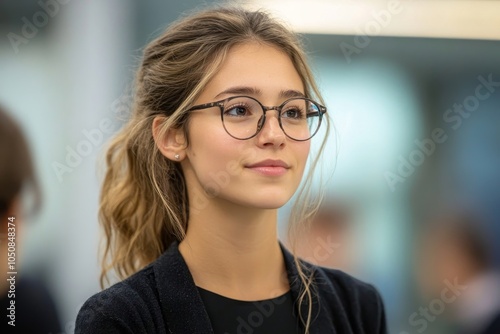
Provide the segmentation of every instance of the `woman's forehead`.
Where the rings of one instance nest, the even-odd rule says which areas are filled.
[[[224,92],[235,93],[234,90],[246,90],[245,95],[253,95],[257,97],[288,95],[304,94],[304,86],[300,76],[288,55],[276,47],[261,43],[251,42],[233,46],[229,51],[219,70],[210,81],[206,87],[203,95],[210,99],[215,99]]]

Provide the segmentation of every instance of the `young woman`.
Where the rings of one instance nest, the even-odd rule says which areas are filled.
[[[285,204],[299,187],[309,154],[311,139],[322,125],[328,127],[326,112],[297,36],[262,12],[253,12],[232,8],[207,10],[180,20],[147,46],[137,76],[134,112],[128,124],[112,142],[107,157],[108,168],[102,189],[100,216],[106,235],[105,257],[101,284],[111,268],[125,280],[91,297],[80,310],[76,325],[76,333],[386,333],[382,300],[374,288],[341,272],[313,266],[298,259],[280,244],[277,237],[277,209]],[[307,221],[319,203],[301,190],[293,219],[297,222]]]

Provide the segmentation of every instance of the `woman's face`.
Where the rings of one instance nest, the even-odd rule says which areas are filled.
[[[182,165],[193,210],[200,209],[210,201],[221,201],[247,207],[270,209],[281,207],[288,201],[296,190],[302,177],[310,147],[310,141],[300,142],[286,137],[279,125],[276,111],[268,110],[265,124],[256,136],[247,140],[239,140],[232,137],[225,131],[221,120],[219,107],[191,111],[189,126],[189,145],[185,150]],[[287,99],[298,94],[304,94],[304,88],[300,77],[288,56],[274,47],[259,43],[246,43],[232,47],[220,70],[212,79],[196,101],[196,105],[217,101],[238,95],[246,95],[256,99],[266,106],[277,106]]]

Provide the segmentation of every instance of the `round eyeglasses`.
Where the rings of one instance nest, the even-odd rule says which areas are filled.
[[[301,97],[288,99],[278,106],[264,106],[257,100],[248,96],[235,96],[223,100],[194,106],[186,111],[190,111],[216,107],[220,108],[223,127],[230,136],[236,139],[245,140],[255,137],[264,126],[266,119],[266,112],[270,110],[276,110],[278,115],[278,122],[285,135],[292,140],[301,141],[306,141],[313,137],[318,131],[322,121],[323,116],[327,111],[325,107],[310,99]]]

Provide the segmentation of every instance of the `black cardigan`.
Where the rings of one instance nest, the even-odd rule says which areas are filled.
[[[155,261],[130,277],[96,294],[87,300],[78,314],[75,333],[137,333],[213,334],[210,321],[201,298],[186,264],[178,249],[176,241]],[[310,334],[320,334],[337,333],[342,334],[357,333],[378,334],[387,332],[384,309],[381,297],[373,286],[362,282],[340,271],[305,264],[314,271],[316,290],[313,298]],[[284,257],[293,298],[297,300],[301,285],[292,255],[282,246],[282,250]],[[303,313],[307,305],[302,305]],[[253,333],[258,334],[258,328]]]

